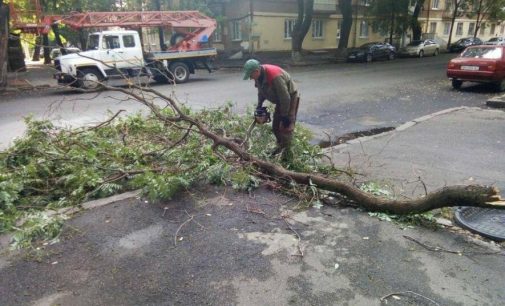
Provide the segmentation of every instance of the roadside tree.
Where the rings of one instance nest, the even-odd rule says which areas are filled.
[[[474,34],[475,38],[483,24],[483,20],[487,20],[492,22],[496,22],[505,20],[505,0],[478,0],[474,1],[473,8],[468,14],[469,17],[475,17],[476,23]]]
[[[292,61],[300,61],[302,57],[302,53],[301,55],[303,41],[311,25],[312,21],[313,12],[314,0],[297,0],[298,8],[298,16],[297,18],[291,34],[292,44]]]

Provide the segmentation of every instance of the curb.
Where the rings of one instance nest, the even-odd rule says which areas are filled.
[[[447,109],[423,116],[407,122],[401,125],[390,131],[374,135],[361,137],[353,139],[341,144],[331,147],[325,149],[324,151],[327,151],[344,148],[349,145],[362,143],[371,140],[381,137],[394,134],[395,132],[399,132],[404,131],[418,124],[436,117],[458,111],[463,110],[482,110],[481,108],[475,107],[461,106]]]

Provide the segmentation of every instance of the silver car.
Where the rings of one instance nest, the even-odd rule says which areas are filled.
[[[503,37],[494,37],[485,42],[485,45],[505,45],[505,38]]]
[[[431,55],[435,56],[439,54],[440,47],[438,43],[430,39],[424,40],[415,40],[409,43],[407,46],[400,49],[400,55],[407,56],[413,56],[422,57],[426,55]]]

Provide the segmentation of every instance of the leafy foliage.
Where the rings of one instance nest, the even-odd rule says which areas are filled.
[[[84,201],[109,196],[117,193],[140,188],[145,196],[152,200],[168,199],[178,192],[201,182],[229,185],[240,190],[250,190],[260,185],[253,168],[237,160],[233,153],[222,147],[214,148],[212,142],[194,131],[190,124],[180,123],[177,127],[151,117],[144,117],[139,114],[119,119],[101,127],[75,130],[57,127],[47,121],[38,121],[26,118],[27,131],[24,137],[16,141],[12,147],[0,154],[0,232],[16,230],[20,246],[45,232],[52,239],[59,223],[36,213],[41,211],[70,206],[77,206]],[[230,105],[223,108],[192,113],[189,109],[182,110],[207,125],[210,130],[226,135],[231,135],[244,139],[252,118],[238,116],[233,113]],[[321,157],[320,147],[309,145],[310,134],[307,130],[297,126],[292,148],[294,158],[283,166],[298,171],[332,173],[330,166],[320,166],[316,160]],[[269,126],[258,126],[252,132],[250,153],[263,159],[270,159],[267,153],[274,145],[274,139]],[[28,220],[33,214],[37,215],[16,228],[15,221],[21,219]],[[173,116],[170,110],[164,110],[166,115]],[[38,219],[39,226],[34,226]]]
[[[431,227],[435,227],[436,225],[435,219],[432,212],[430,212],[419,214],[397,215],[393,214],[378,212],[369,212],[368,214],[373,217],[377,217],[379,220],[384,221],[393,222],[410,226],[425,225]],[[376,182],[371,181],[363,184],[360,187],[360,189],[368,193],[372,194],[376,196],[380,196],[392,199],[395,198],[387,185]]]

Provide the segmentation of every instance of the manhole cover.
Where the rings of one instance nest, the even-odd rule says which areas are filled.
[[[481,235],[497,241],[505,241],[505,210],[483,208],[471,207],[460,207],[455,212],[455,219],[457,224]]]

